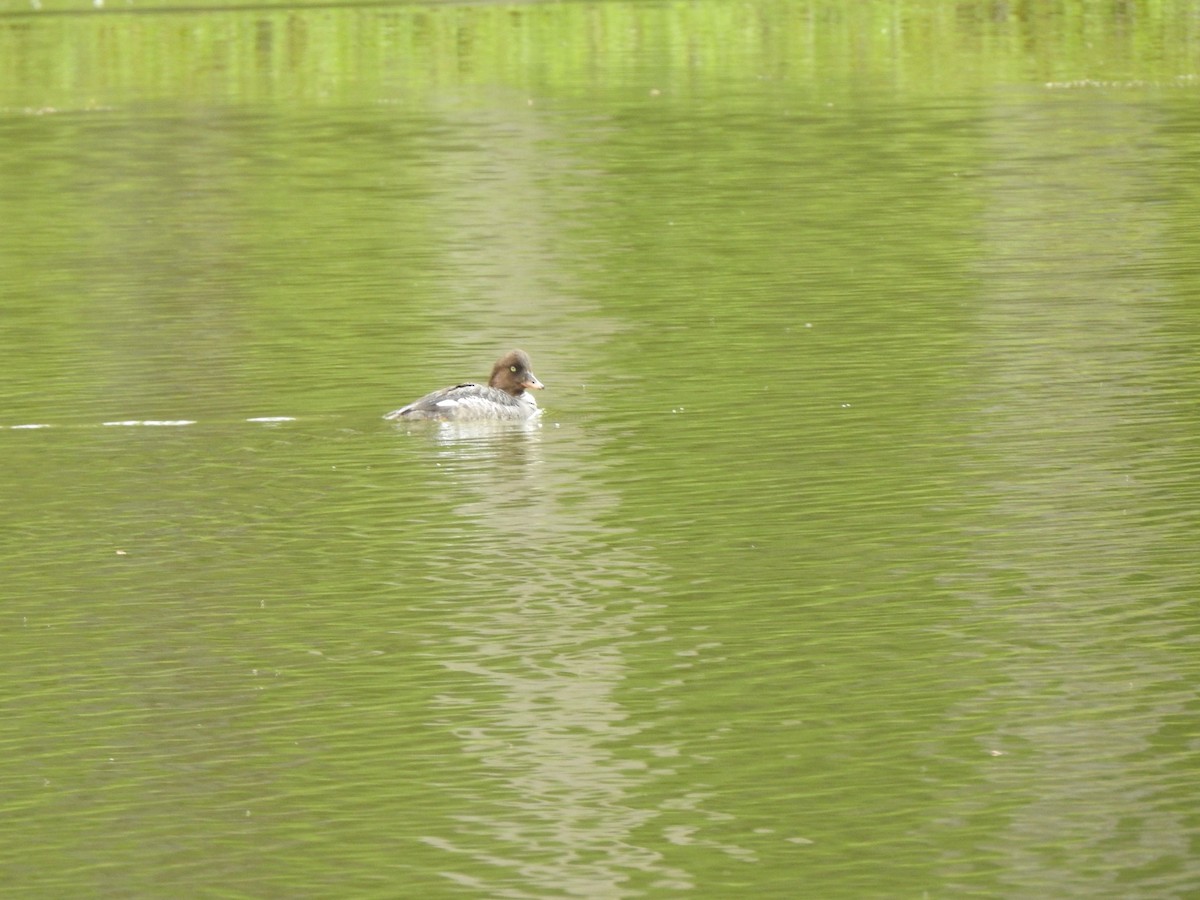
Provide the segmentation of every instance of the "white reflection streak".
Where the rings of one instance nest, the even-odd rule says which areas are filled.
[[[441,455],[451,480],[478,489],[481,499],[462,504],[457,511],[485,532],[505,532],[519,521],[519,540],[525,548],[514,561],[508,542],[497,544],[495,558],[474,560],[483,571],[499,572],[486,596],[474,596],[447,623],[461,634],[438,652],[444,667],[475,677],[479,695],[441,698],[465,753],[479,761],[505,789],[474,799],[480,813],[458,816],[464,831],[452,837],[426,836],[425,843],[518,873],[535,891],[494,883],[477,886],[498,897],[542,896],[544,891],[586,896],[617,896],[631,869],[652,874],[656,885],[690,886],[687,874],[664,864],[660,854],[636,843],[635,832],[659,814],[632,798],[644,782],[662,774],[640,763],[620,759],[605,745],[625,740],[638,730],[614,694],[629,670],[620,645],[635,632],[638,593],[647,591],[652,565],[619,547],[597,520],[617,499],[595,488],[581,497],[577,480],[548,461],[536,429],[483,439],[473,433],[456,446],[443,428],[434,439],[445,445]],[[613,609],[613,588],[626,583],[628,601]],[[464,873],[446,875],[467,885],[477,881]],[[579,458],[582,442],[571,437],[571,457]],[[515,564],[523,574],[504,579]]]
[[[637,731],[615,693],[629,669],[621,647],[634,628],[654,567],[601,524],[620,498],[578,474],[601,466],[602,455],[579,434],[567,434],[539,421],[527,431],[486,434],[475,428],[443,427],[433,437],[443,445],[439,465],[456,490],[476,491],[479,498],[457,508],[479,540],[433,580],[486,586],[449,611],[444,624],[459,635],[435,651],[445,668],[470,675],[476,687],[443,699],[447,724],[493,780],[482,794],[465,798],[471,810],[453,836],[429,836],[426,842],[500,869],[483,885],[474,871],[445,875],[494,897],[619,896],[632,870],[642,871],[654,885],[690,886],[687,875],[664,864],[660,854],[637,843],[637,830],[658,813],[637,796],[658,773],[613,752]],[[564,221],[578,205],[550,184],[586,191],[569,154],[545,150],[554,134],[533,109],[523,118],[455,106],[447,114],[463,134],[476,133],[478,150],[447,155],[439,220],[446,229],[447,258],[457,276],[451,296],[463,297],[461,315],[448,315],[453,341],[524,346],[546,365],[537,345],[571,347],[574,366],[581,371],[602,367],[593,350],[614,328],[570,284],[579,261],[560,262]],[[546,406],[553,409],[554,381],[547,380]],[[537,336],[524,331],[536,321]]]
[[[983,265],[978,358],[988,361],[988,415],[980,419],[979,446],[990,455],[978,490],[990,505],[973,541],[978,576],[962,583],[961,594],[980,612],[963,639],[981,644],[980,658],[1010,655],[1008,679],[953,709],[949,722],[995,722],[977,762],[989,794],[1009,796],[1005,830],[993,836],[989,853],[1007,855],[1006,889],[1048,895],[1079,889],[1091,879],[1106,886],[1114,872],[1159,866],[1187,856],[1186,826],[1175,809],[1154,799],[1169,789],[1158,770],[1129,764],[1152,750],[1157,735],[1186,701],[1181,692],[1136,693],[1137,686],[1188,683],[1177,654],[1165,652],[1164,625],[1130,602],[1129,574],[1146,572],[1155,547],[1179,541],[1169,522],[1140,521],[1126,513],[1155,506],[1137,479],[1139,456],[1153,443],[1150,421],[1156,373],[1152,349],[1164,329],[1154,301],[1166,292],[1148,261],[1166,241],[1160,208],[1143,200],[1155,186],[1146,143],[1129,138],[1162,127],[1141,105],[1081,105],[1064,118],[1061,107],[1035,103],[997,108],[991,202],[984,220],[990,257]],[[979,807],[976,789],[944,818],[958,822]],[[1106,244],[1113,222],[1121,222],[1121,244]],[[1071,845],[1071,863],[1063,864],[1062,843]],[[947,869],[963,866],[957,849]],[[1105,646],[1120,634],[1119,654]]]

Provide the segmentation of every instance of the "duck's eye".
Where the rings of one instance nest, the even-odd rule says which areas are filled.
[[[510,371],[515,374],[518,370],[518,368],[514,365],[515,366],[510,366]]]

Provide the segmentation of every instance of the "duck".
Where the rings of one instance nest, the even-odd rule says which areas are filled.
[[[530,390],[542,390],[544,386],[531,370],[531,362],[527,352],[516,348],[503,356],[495,363],[487,385],[470,382],[462,383],[430,393],[411,403],[384,416],[384,420],[423,420],[456,421],[496,420],[521,421],[530,419],[542,413]]]

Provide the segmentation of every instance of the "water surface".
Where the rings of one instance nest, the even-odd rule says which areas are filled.
[[[1194,9],[1157,3],[1135,17],[1088,2],[1023,16],[969,3],[948,16],[921,4],[610,4],[98,9],[0,7],[0,353],[3,751],[0,871],[24,896],[929,897],[1186,897],[1196,890],[1197,579],[1200,190]],[[485,375],[496,356],[518,345],[531,352],[546,414],[530,428],[397,427],[379,416],[435,387]]]

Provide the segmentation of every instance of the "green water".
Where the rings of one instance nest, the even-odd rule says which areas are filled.
[[[0,25],[0,885],[21,897],[859,897],[1184,898],[1200,892],[1198,544],[1200,501],[1200,7],[1194,3],[600,3],[206,8],[2,0]],[[531,352],[545,414],[533,428],[396,427],[379,416],[437,387],[486,374],[497,355],[518,345]]]

